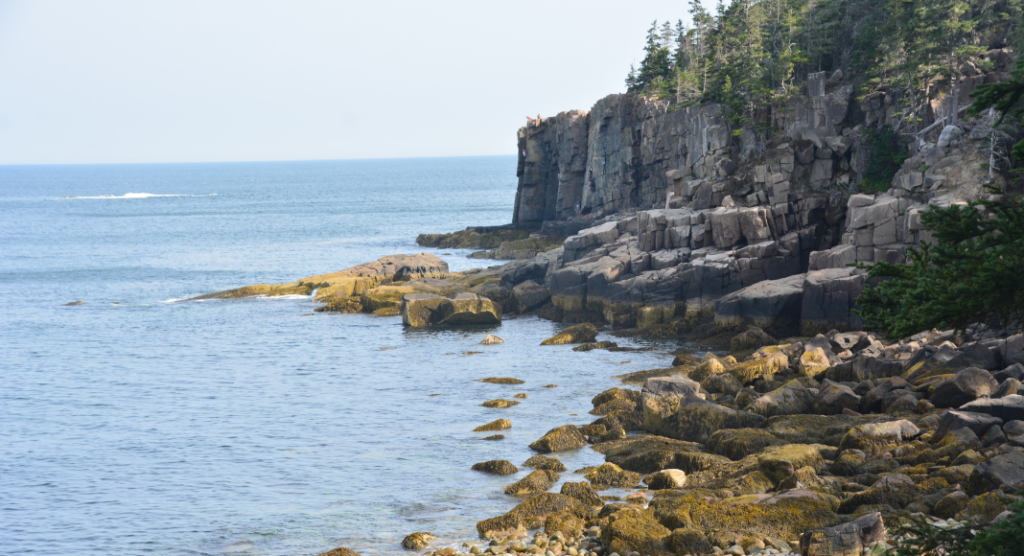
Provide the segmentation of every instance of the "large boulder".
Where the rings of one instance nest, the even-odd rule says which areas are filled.
[[[576,426],[572,425],[565,425],[548,431],[542,438],[529,445],[530,448],[541,453],[549,453],[582,448],[587,445],[586,439]]]
[[[992,458],[975,466],[968,480],[968,491],[975,496],[992,490],[1004,488],[1014,491],[1024,488],[1024,453],[1018,452],[1009,452]]]
[[[921,433],[920,429],[909,421],[904,420],[879,423],[869,423],[852,427],[843,437],[839,446],[840,450],[854,449],[863,451],[869,455],[882,452],[887,447],[891,445],[898,445],[915,437]]]
[[[505,487],[502,491],[506,494],[513,496],[525,497],[530,495],[544,492],[551,488],[560,477],[558,473],[550,470],[535,470],[527,475],[522,479]]]
[[[643,554],[659,554],[666,551],[672,531],[664,526],[656,519],[651,511],[638,508],[627,508],[613,514],[614,520],[601,529],[601,540],[605,549],[608,553],[629,554],[636,552]]]
[[[832,527],[804,532],[800,540],[801,554],[805,556],[859,556],[867,551],[871,546],[885,538],[885,529],[881,514],[877,511],[857,518],[853,521]]]
[[[490,532],[503,532],[507,534],[520,527],[525,527],[538,518],[546,517],[557,512],[568,511],[581,518],[589,519],[594,517],[594,512],[592,508],[575,498],[562,494],[542,493],[524,501],[504,515],[484,520],[477,523],[477,530],[480,536],[484,537]]]
[[[527,280],[512,288],[512,302],[516,312],[521,314],[537,308],[545,304],[551,297],[550,291],[544,286],[537,283],[532,280]]]
[[[827,415],[841,413],[845,410],[856,411],[859,407],[861,398],[848,386],[825,379],[822,383],[818,393],[815,397],[812,405],[815,412]]]
[[[758,453],[768,447],[781,445],[786,443],[765,430],[764,429],[724,429],[712,433],[706,443],[706,449],[712,453],[724,456],[736,461],[740,460],[752,454]]]
[[[402,298],[400,311],[405,325],[412,327],[430,327],[454,325],[483,324],[500,324],[502,315],[501,306],[492,300],[470,293],[459,293],[447,299],[437,294],[406,294]]]
[[[492,460],[475,464],[474,464],[471,469],[477,471],[499,475],[506,475],[518,473],[519,469],[513,464],[506,460]]]
[[[954,376],[938,384],[930,396],[930,401],[937,407],[945,408],[956,407],[983,397],[988,397],[996,391],[998,384],[988,371],[972,367],[957,372]]]
[[[763,395],[752,402],[745,410],[766,417],[777,415],[788,415],[808,413],[811,409],[814,398],[813,393],[801,384],[799,380],[794,379],[789,381],[782,386]]]
[[[1024,420],[1024,396],[1017,394],[995,399],[980,399],[963,405],[959,408],[964,411],[983,413],[1001,418],[1005,422],[1020,420]]]
[[[722,325],[735,325],[741,323],[746,323],[763,328],[787,330],[799,322],[803,292],[804,274],[776,280],[765,280],[726,295],[715,301],[715,322]]]
[[[800,322],[801,334],[808,336],[834,329],[845,331],[859,329],[863,326],[863,320],[852,311],[857,308],[856,301],[865,286],[865,275],[856,269],[849,268],[830,269],[808,272],[804,280]]]
[[[961,428],[970,428],[976,435],[981,436],[994,425],[998,426],[1003,424],[1003,419],[986,414],[966,411],[949,410],[943,413],[933,437],[936,440],[940,439],[945,436],[948,432]]]
[[[686,480],[686,476],[685,472],[679,469],[665,469],[651,474],[643,479],[644,483],[652,490],[657,490],[679,488],[684,487]]]
[[[674,434],[669,436],[682,440],[694,442],[705,442],[711,434],[718,430],[724,429],[747,428],[758,428],[764,425],[765,420],[763,416],[744,411],[739,411],[693,396],[687,396],[680,399],[679,408],[676,414]]]

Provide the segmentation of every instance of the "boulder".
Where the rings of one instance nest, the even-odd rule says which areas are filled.
[[[884,540],[886,532],[881,513],[873,512],[858,518],[853,521],[832,527],[804,532],[800,539],[801,555],[806,556],[859,556],[867,551],[871,546],[880,541]]]
[[[957,372],[954,376],[942,382],[936,386],[929,399],[935,406],[940,408],[957,407],[982,397],[988,397],[997,390],[998,384],[988,371],[972,367]]]
[[[1004,345],[1004,350],[1003,357],[1005,365],[1010,366],[1017,364],[1024,364],[1024,334],[1018,334],[1008,337]],[[1021,380],[1019,376],[1017,380]]]
[[[958,140],[963,135],[963,131],[960,127],[953,125],[947,125],[943,127],[936,145],[939,148],[948,148],[952,142]]]
[[[433,534],[425,532],[415,532],[417,533],[412,533],[406,536],[401,543],[404,548],[412,550],[421,550],[427,547],[429,542],[437,538]]]
[[[534,455],[526,460],[522,465],[530,468],[560,472],[566,471],[565,465],[558,459],[541,455]]]
[[[840,450],[846,450],[853,449],[860,450],[870,455],[882,452],[888,445],[898,445],[920,434],[920,429],[908,420],[899,420],[882,423],[869,423],[852,427],[843,437],[839,446]]]
[[[669,546],[675,554],[709,554],[713,552],[711,544],[703,532],[699,530],[691,528],[680,528],[673,530],[669,542]]]
[[[504,343],[503,339],[497,336],[492,334],[488,334],[480,343],[482,345],[492,345]]]
[[[862,396],[860,407],[862,412],[867,413],[880,412],[883,408],[883,400],[888,393],[895,390],[910,388],[910,384],[905,380],[899,377],[893,377],[883,381],[876,386],[872,388]]]
[[[344,547],[340,547],[331,550],[327,552],[319,554],[318,556],[360,556],[359,553],[351,549]]]
[[[758,327],[785,330],[799,322],[803,292],[804,274],[776,280],[764,280],[723,296],[715,302],[715,322],[722,325],[745,323]]]
[[[640,473],[624,470],[614,463],[606,462],[583,475],[592,485],[604,487],[629,488],[637,488],[641,479]]]
[[[491,460],[489,461],[474,464],[471,469],[477,471],[499,475],[506,475],[518,473],[519,469],[515,465],[508,461],[504,460]]]
[[[512,424],[510,420],[504,419],[499,419],[473,429],[474,432],[485,432],[503,430],[511,428]]]
[[[525,527],[535,520],[562,511],[569,511],[574,515],[586,519],[594,518],[594,511],[587,505],[572,497],[562,494],[542,493],[524,501],[504,515],[478,522],[476,526],[478,533],[482,537],[493,531],[512,531],[519,527]]]
[[[565,425],[548,431],[542,438],[529,445],[530,448],[541,453],[549,453],[582,448],[587,445],[587,441],[577,427],[573,425]]]
[[[400,308],[404,325],[412,327],[427,327],[475,324],[499,324],[501,320],[501,306],[491,300],[471,293],[461,293],[448,298],[434,294],[420,294],[403,294]]]
[[[505,487],[503,490],[505,494],[522,497],[544,492],[551,488],[559,478],[559,474],[553,471],[547,470],[535,470],[522,479]]]
[[[773,337],[766,333],[760,328],[754,326],[743,332],[733,337],[730,342],[730,351],[734,353],[760,349],[759,348],[776,344],[778,342]]]
[[[784,441],[779,439],[770,433],[762,429],[748,429],[727,429],[717,431],[710,435],[706,443],[706,448],[709,452],[727,457],[736,462],[752,454],[758,453],[768,447],[783,445]]]
[[[643,479],[644,483],[652,490],[660,490],[665,489],[680,488],[684,486],[686,481],[686,475],[684,471],[677,469],[665,469],[651,474]]]
[[[1008,378],[1003,381],[992,395],[993,398],[1000,398],[1016,394],[1020,391],[1021,383],[1019,380],[1012,378]]]
[[[970,499],[969,495],[959,489],[948,494],[939,500],[935,505],[933,509],[934,515],[941,518],[946,519],[952,518],[966,508]]]
[[[896,473],[888,473],[873,483],[868,489],[855,493],[840,504],[839,513],[851,513],[859,507],[886,504],[896,508],[902,508],[909,504],[915,495],[916,485],[910,477],[904,474]]]
[[[965,427],[971,429],[976,435],[981,436],[990,428],[995,425],[997,426],[1002,425],[1003,421],[1002,419],[987,414],[965,411],[948,410],[942,414],[939,424],[933,436],[936,441],[945,436],[948,432]]]
[[[561,494],[572,497],[589,506],[603,506],[604,504],[601,498],[589,483],[585,482],[564,482],[561,488]]]
[[[814,412],[828,415],[842,413],[844,409],[855,411],[859,408],[861,397],[856,394],[850,387],[825,379],[822,383],[818,393],[815,397],[812,405]]]
[[[646,399],[650,397],[670,397],[675,396],[698,395],[700,392],[700,384],[688,378],[682,377],[655,377],[647,379],[641,392],[641,398]]]
[[[959,408],[964,411],[983,413],[1001,418],[1005,422],[1017,420],[1024,420],[1024,396],[1018,394],[1016,395],[1010,395],[996,399],[980,399],[963,405]]]
[[[512,288],[511,299],[516,312],[520,314],[533,310],[543,305],[549,301],[551,297],[550,291],[544,286],[537,283],[532,280],[527,280]]]
[[[800,327],[802,335],[811,336],[817,333],[834,329],[844,331],[861,329],[864,321],[852,311],[857,308],[856,301],[865,286],[865,276],[854,268],[829,269],[808,272],[803,283],[803,294],[801,302]]]
[[[558,345],[582,343],[595,342],[598,331],[594,325],[588,323],[584,323],[565,328],[558,334],[543,341],[540,345]]]
[[[614,519],[606,526],[601,529],[601,540],[606,553],[630,554],[636,552],[643,554],[659,554],[666,551],[672,532],[660,523],[649,510],[627,508],[613,514]]]
[[[817,470],[825,469],[825,463],[820,451],[824,446],[818,445],[788,444],[786,445],[769,447],[757,456],[758,468],[766,476],[776,484],[793,474],[799,469],[805,467],[811,467]]]
[[[813,393],[805,387],[799,381],[794,379],[780,387],[755,399],[745,410],[766,417],[777,415],[788,415],[808,413],[811,409],[814,398]]]
[[[678,411],[676,415],[674,433],[671,437],[687,441],[704,443],[713,432],[722,429],[745,428],[755,428],[763,426],[765,420],[763,416],[744,411],[739,411],[693,396],[687,396],[680,399]]]
[[[830,362],[825,350],[820,347],[813,347],[804,351],[799,360],[798,367],[799,372],[805,376],[814,377],[823,372],[830,366]]]
[[[995,489],[1006,488],[1012,491],[1024,488],[1024,453],[1018,452],[1009,452],[992,458],[975,466],[968,480],[968,492],[975,496]]]

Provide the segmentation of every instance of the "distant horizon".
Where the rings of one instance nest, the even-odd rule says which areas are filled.
[[[279,163],[312,162],[348,162],[371,161],[400,160],[419,160],[469,158],[490,158],[503,157],[516,158],[517,154],[448,155],[433,156],[383,157],[350,158],[336,159],[244,160],[202,161],[141,162],[94,162],[80,163],[76,162],[62,163],[0,163],[0,168],[11,167],[44,166],[107,166],[130,165],[173,165],[196,164],[239,164],[262,163],[270,164]]]
[[[642,61],[646,34],[653,19],[689,22],[688,6],[666,0],[654,0],[627,11],[611,0],[548,2],[538,0],[486,3],[457,0],[428,4],[409,0],[375,4],[318,0],[288,4],[226,0],[212,4],[191,0],[160,4],[110,0],[92,2],[0,0],[0,165],[14,165],[277,161],[488,156],[515,150],[516,131],[538,113],[546,117],[568,110],[589,110],[601,97],[623,92],[630,65]]]

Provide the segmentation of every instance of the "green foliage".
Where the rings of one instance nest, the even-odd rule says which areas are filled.
[[[868,140],[872,146],[872,151],[864,175],[864,179],[860,189],[867,192],[878,192],[890,189],[893,178],[909,155],[906,149],[900,142],[897,134],[890,127],[882,130],[869,129],[866,134]]]
[[[1021,541],[1024,537],[1024,501],[1017,501],[1008,508],[1014,513],[1005,519],[976,531],[968,527],[960,527],[944,529],[934,527],[929,524],[918,524],[901,527],[894,532],[902,537],[889,552],[889,556],[917,556],[935,554],[942,554],[946,556],[1024,556],[1024,545]]]
[[[1024,327],[1024,206],[1020,201],[1006,200],[991,201],[983,200],[946,208],[932,207],[921,213],[923,226],[932,232],[935,243],[922,242],[921,249],[908,248],[908,264],[894,265],[880,261],[869,268],[868,281],[877,285],[867,288],[858,299],[861,308],[858,312],[868,327],[881,330],[890,338],[902,338],[930,328],[955,328],[962,331],[971,322],[996,323],[1012,328]]]

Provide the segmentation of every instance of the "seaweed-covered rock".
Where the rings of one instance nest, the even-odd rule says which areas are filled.
[[[501,306],[490,299],[470,293],[459,293],[449,298],[429,293],[410,293],[402,296],[400,310],[405,325],[412,327],[425,327],[470,324],[499,324],[501,320]]]
[[[543,470],[547,470],[557,472],[562,472],[566,471],[565,465],[560,461],[558,459],[541,455],[534,455],[526,460],[522,465],[525,467]]]
[[[505,487],[502,491],[506,494],[514,496],[527,496],[533,494],[545,492],[552,487],[559,478],[559,474],[553,471],[545,470],[535,470],[522,479]]]
[[[766,333],[760,328],[751,326],[748,330],[733,337],[730,341],[730,349],[733,353],[756,350],[762,347],[776,344],[777,342],[773,337]]]
[[[987,370],[971,367],[957,372],[954,376],[937,385],[928,399],[937,407],[957,407],[982,397],[987,397],[996,391],[999,385]]]
[[[489,377],[479,380],[484,383],[496,384],[513,385],[517,385],[526,383],[523,380],[511,377]]]
[[[665,489],[680,488],[684,486],[686,481],[686,474],[682,470],[676,469],[664,469],[649,475],[643,479],[648,488],[652,490],[660,490]]]
[[[883,504],[900,508],[906,506],[914,496],[915,484],[909,476],[897,473],[891,473],[881,478],[865,490],[855,493],[841,503],[839,509],[839,513],[852,513],[859,507]]]
[[[756,428],[762,426],[766,420],[763,416],[748,412],[735,410],[692,396],[687,396],[680,399],[679,407],[675,421],[675,433],[672,437],[687,441],[698,442],[705,442],[710,435],[717,430],[737,428]]]
[[[708,554],[713,552],[712,546],[707,537],[703,532],[697,529],[689,528],[680,528],[673,531],[669,540],[669,548],[676,554]]]
[[[503,430],[511,428],[512,424],[510,420],[504,419],[499,419],[475,428],[474,427],[474,432],[485,432]]]
[[[502,409],[514,406],[519,404],[520,402],[513,400],[499,399],[482,402],[481,406],[489,408],[495,408]]]
[[[736,377],[742,384],[749,384],[759,379],[769,381],[773,379],[774,375],[786,370],[789,366],[789,359],[785,352],[778,346],[770,346],[761,348],[743,362],[730,366],[728,371]]]
[[[474,464],[471,469],[477,471],[500,475],[506,475],[518,473],[519,469],[515,465],[508,461],[504,460],[491,460],[489,461]]]
[[[758,468],[772,481],[777,484],[803,467],[811,467],[817,470],[824,469],[825,463],[820,451],[825,446],[813,445],[790,444],[786,445],[768,447],[757,456]]]
[[[784,441],[779,439],[767,431],[762,429],[742,428],[744,429],[726,429],[717,431],[710,435],[706,442],[706,449],[712,453],[724,456],[736,461],[740,460],[752,454],[758,453],[768,447],[783,445]]]
[[[723,394],[729,396],[734,396],[744,387],[734,375],[727,373],[712,375],[700,383],[700,388],[708,393],[717,394]]]
[[[688,374],[688,377],[697,382],[700,382],[712,375],[720,374],[725,372],[726,368],[719,358],[713,354],[707,353],[701,360]]]
[[[967,507],[970,497],[963,491],[957,490],[948,494],[939,500],[935,505],[933,509],[934,515],[941,518],[946,519],[952,518]]]
[[[639,473],[624,470],[613,463],[607,462],[585,474],[585,478],[592,484],[596,486],[628,488],[634,488],[639,485],[641,478]]]
[[[973,525],[986,525],[992,522],[994,518],[1006,510],[1013,499],[1002,491],[995,490],[980,495],[970,500],[965,507],[954,517],[959,521],[965,521]]]
[[[569,537],[575,537],[581,535],[584,527],[586,524],[585,520],[569,511],[561,511],[551,515],[544,521],[544,530],[545,534],[551,535],[557,532]]]
[[[741,496],[722,500],[699,492],[688,493],[685,489],[680,495],[675,491],[658,491],[651,503],[661,523],[670,528],[691,528],[703,531],[727,532],[731,535],[791,539],[796,538],[805,531],[833,526],[840,522],[839,517],[821,495],[807,490],[788,491],[771,496]]]
[[[596,349],[607,349],[617,347],[617,343],[609,341],[601,341],[603,342],[591,343],[587,343],[581,344],[573,348],[573,352],[585,352],[592,351]]]
[[[798,367],[798,371],[805,376],[814,377],[823,372],[830,366],[830,362],[824,350],[820,347],[813,347],[804,351],[799,360]]]
[[[882,516],[878,511],[860,517],[853,521],[836,526],[805,532],[800,539],[801,553],[805,556],[824,556],[859,555],[865,552],[871,546],[885,538],[885,529]]]
[[[572,497],[589,506],[603,506],[604,504],[600,497],[590,484],[586,482],[565,482],[562,486],[560,492],[564,495]]]
[[[598,331],[594,325],[586,323],[576,325],[567,327],[558,334],[543,341],[540,345],[559,345],[595,342]]]
[[[404,548],[412,550],[421,550],[427,547],[430,541],[436,539],[436,538],[433,534],[425,532],[415,532],[417,533],[412,533],[406,536],[401,543]]]
[[[586,446],[587,441],[578,428],[573,425],[565,425],[548,431],[542,438],[529,445],[530,448],[541,453],[548,453],[576,449]]]
[[[358,552],[345,547],[340,547],[331,550],[327,552],[319,554],[318,556],[361,556]]]
[[[562,494],[542,493],[524,501],[504,515],[478,522],[476,528],[481,537],[485,537],[489,532],[514,530],[520,526],[524,527],[536,519],[545,517],[561,511],[568,511],[586,520],[594,517],[594,511],[589,507],[575,498]]]
[[[672,532],[656,520],[652,512],[648,510],[638,510],[627,508],[612,515],[609,524],[601,529],[601,539],[607,553],[629,554],[634,551],[643,554],[656,554],[665,552],[668,547],[668,542]]]
[[[810,411],[815,396],[798,380],[794,379],[789,381],[782,386],[755,399],[745,410],[767,417],[778,415],[804,414]]]
[[[975,466],[968,480],[968,492],[975,495],[981,494],[992,490],[1004,488],[1015,490],[1024,488],[1024,453],[1014,451],[999,455]]]
[[[840,450],[857,449],[869,454],[878,453],[891,444],[898,444],[920,434],[920,430],[912,422],[905,420],[899,420],[882,423],[871,423],[854,426],[845,434],[839,446]]]
[[[819,443],[833,445],[838,445],[841,436],[847,432],[851,426],[858,424],[858,418],[842,414],[835,415],[784,415],[771,417],[765,424],[765,429],[778,438],[790,443]]]

